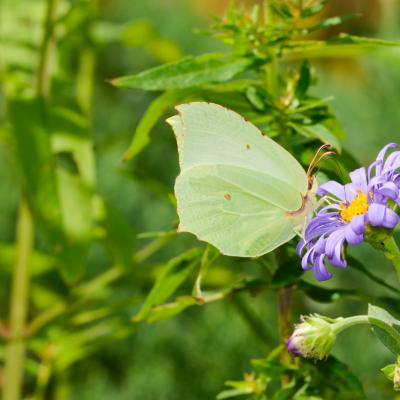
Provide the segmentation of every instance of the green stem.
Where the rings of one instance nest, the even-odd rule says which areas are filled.
[[[278,295],[279,313],[279,320],[280,336],[282,340],[286,340],[290,337],[293,328],[292,323],[292,287],[286,287],[279,289]],[[290,358],[287,357],[284,361],[290,361]]]
[[[19,400],[21,397],[25,357],[25,342],[24,337],[25,326],[28,304],[29,278],[29,272],[28,268],[30,255],[32,251],[34,234],[33,219],[25,198],[22,198],[20,206],[18,221],[17,226],[16,241],[17,251],[16,262],[13,274],[13,279],[11,292],[10,315],[10,326],[11,336],[9,341],[6,346],[5,353],[4,381],[3,396],[3,400]]]
[[[35,392],[31,400],[40,400],[44,398],[46,390],[52,371],[52,364],[54,353],[54,348],[50,345],[46,352],[43,356],[42,360],[38,368],[36,384]]]
[[[398,343],[400,344],[400,333],[394,328],[387,323],[376,317],[368,315],[358,315],[355,316],[344,318],[340,321],[335,322],[335,327],[334,329],[336,334],[337,334],[350,327],[355,325],[364,324],[368,324],[373,325],[385,331]]]
[[[395,268],[399,282],[400,282],[400,251],[395,240],[393,236],[390,236],[383,241],[384,249],[384,251],[386,258],[390,260]]]
[[[54,26],[54,22],[56,18],[57,6],[58,0],[47,0],[47,6],[44,24],[44,34],[41,47],[41,50],[39,54],[39,60],[36,84],[36,95],[45,97],[49,95],[51,87],[51,78],[55,47]]]

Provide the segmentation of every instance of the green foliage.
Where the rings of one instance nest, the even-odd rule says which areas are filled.
[[[8,362],[5,349],[16,341],[25,345],[23,396],[30,399],[155,398],[214,398],[224,379],[252,368],[243,380],[230,381],[219,399],[242,395],[254,399],[365,399],[359,380],[339,360],[332,358],[318,364],[289,359],[283,347],[246,367],[247,360],[288,339],[277,335],[276,293],[293,291],[295,312],[304,310],[311,304],[348,313],[367,301],[399,315],[398,290],[379,270],[354,259],[349,263],[350,284],[337,281],[329,288],[311,283],[300,267],[292,242],[275,253],[253,260],[222,257],[213,246],[200,245],[194,238],[176,232],[177,220],[172,189],[178,166],[172,136],[163,122],[176,104],[194,100],[215,102],[235,110],[291,152],[306,168],[320,143],[331,143],[341,154],[336,163],[322,162],[320,176],[337,179],[359,165],[343,144],[344,134],[327,97],[319,95],[314,59],[364,55],[378,48],[396,48],[399,43],[344,34],[325,40],[308,35],[349,20],[349,16],[324,18],[319,14],[328,1],[300,2],[268,1],[269,8],[232,5],[223,18],[216,18],[205,40],[181,32],[192,25],[182,1],[166,17],[164,5],[153,9],[149,1],[133,8],[130,1],[111,3],[60,0],[53,14],[46,9],[52,1],[23,2],[6,0],[1,3],[0,118],[0,157],[6,168],[2,168],[0,267],[1,286],[0,357],[2,367]],[[20,258],[18,243],[13,242],[18,196],[28,201],[35,228],[34,248],[27,261],[29,285],[27,297],[16,291],[13,297],[28,308],[22,336],[16,336],[9,322],[16,315],[10,301],[17,263]],[[397,330],[397,320],[375,307],[372,317],[383,323],[372,330],[391,351],[398,352],[398,343],[382,326]],[[118,90],[105,83],[115,76],[123,76],[112,81],[116,86],[153,92],[149,95]],[[352,348],[341,358],[354,364]],[[128,149],[124,152],[134,123],[138,123]],[[381,368],[371,353],[370,369]],[[224,46],[210,45],[209,38],[220,40]],[[188,51],[202,55],[181,56]]]
[[[332,356],[322,363],[317,365],[311,362],[303,361],[299,364],[295,363],[285,364],[280,363],[277,357],[284,350],[280,346],[263,359],[252,360],[253,372],[246,373],[243,381],[227,381],[226,385],[235,388],[222,391],[216,399],[225,399],[245,395],[247,399],[261,400],[265,399],[282,400],[290,399],[303,400],[313,400],[333,398],[362,400],[367,398],[360,382],[347,366]],[[289,381],[276,391],[276,382],[280,380],[283,375],[289,376]]]

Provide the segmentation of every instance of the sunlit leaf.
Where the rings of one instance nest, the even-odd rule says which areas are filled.
[[[125,161],[133,158],[150,143],[150,132],[157,122],[164,114],[167,110],[187,98],[192,92],[189,90],[172,90],[164,93],[157,97],[150,105],[141,119],[136,129],[131,142],[123,157]]]
[[[180,89],[198,86],[209,83],[223,82],[228,80],[240,73],[248,69],[254,62],[248,58],[230,58],[224,55],[213,53],[195,57],[187,57],[177,62],[159,66],[135,75],[126,76],[112,80],[112,84],[119,87],[148,90],[159,90]]]

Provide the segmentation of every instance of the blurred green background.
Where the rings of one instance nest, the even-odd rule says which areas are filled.
[[[128,145],[137,123],[154,96],[145,92],[120,90],[107,83],[108,79],[137,72],[156,65],[178,59],[183,55],[200,53],[222,49],[221,45],[208,37],[196,34],[193,28],[206,28],[213,13],[221,14],[228,2],[215,0],[104,0],[96,2],[72,0],[61,6],[70,10],[71,32],[59,42],[54,92],[72,92],[77,78],[77,58],[84,43],[85,30],[95,41],[92,45],[95,72],[91,110],[91,129],[96,165],[96,192],[119,213],[133,233],[170,230],[177,218],[174,207],[168,198],[178,171],[177,156],[173,134],[163,121],[159,123],[152,132],[152,143],[133,161],[122,163],[121,157]],[[106,399],[176,400],[189,399],[197,400],[214,399],[227,379],[239,379],[249,368],[249,359],[264,356],[268,347],[249,322],[249,312],[278,343],[276,299],[270,292],[257,295],[240,294],[237,301],[230,299],[189,309],[173,319],[153,324],[142,323],[134,325],[128,321],[138,308],[139,303],[149,291],[161,264],[196,241],[188,235],[182,239],[175,238],[146,262],[132,265],[124,279],[117,281],[107,295],[114,298],[131,298],[132,306],[122,312],[133,329],[128,336],[104,341],[84,358],[74,363],[63,376],[49,383],[55,399],[101,400]],[[400,141],[400,50],[382,50],[358,59],[326,59],[312,63],[321,78],[312,92],[322,97],[333,95],[332,105],[346,133],[344,148],[350,150],[362,164],[371,162],[380,148],[389,141]],[[10,249],[14,239],[20,187],[18,165],[13,154],[5,113],[6,92],[22,90],[30,81],[29,68],[35,64],[45,4],[40,0],[0,0],[1,69],[0,96],[0,166],[0,320],[6,320],[10,285]],[[339,338],[333,353],[355,371],[364,385],[370,399],[394,399],[392,389],[378,370],[392,361],[389,352],[377,341],[366,327],[358,327]],[[365,16],[344,26],[349,33],[400,40],[400,7],[396,0],[337,0],[330,3],[328,12],[332,14],[359,12]],[[333,317],[365,312],[365,306],[356,301],[345,300],[325,306],[299,297],[296,306],[296,315],[310,311],[324,313]],[[51,271],[32,279],[38,288],[31,293],[31,304],[50,304],[58,298],[53,292],[63,293],[67,290],[57,272]],[[334,277],[325,287],[360,287],[377,294],[381,291],[354,270],[337,270]],[[229,268],[220,268],[210,272],[207,283],[216,286],[235,281],[247,269],[257,276],[256,266],[244,261]],[[366,261],[375,274],[394,283],[394,274],[383,258],[364,244],[355,250],[358,258]],[[102,246],[93,240],[85,280],[107,270],[109,259]],[[137,238],[137,247],[142,248],[147,240]]]

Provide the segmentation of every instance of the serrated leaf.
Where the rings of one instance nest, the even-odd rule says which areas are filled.
[[[246,70],[252,65],[254,61],[248,58],[234,58],[216,53],[213,53],[195,57],[187,57],[177,62],[159,66],[137,74],[114,79],[111,83],[116,86],[134,89],[141,89],[151,91],[181,89],[199,86],[210,83],[225,82],[242,72]]]

